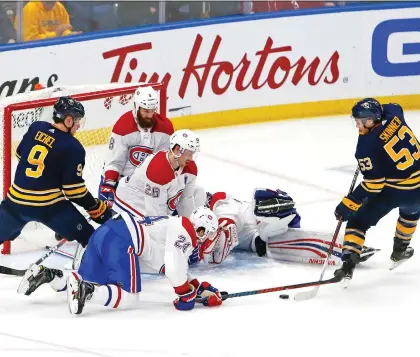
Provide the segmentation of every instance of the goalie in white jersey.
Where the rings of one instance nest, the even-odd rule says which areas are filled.
[[[127,213],[118,214],[96,230],[92,235],[78,272],[65,273],[61,270],[51,269],[41,265],[32,265],[27,271],[18,288],[19,293],[29,295],[41,285],[48,282],[55,291],[62,291],[67,288],[69,309],[72,314],[81,314],[86,302],[117,308],[130,307],[138,298],[138,293],[142,290],[140,273],[164,273],[178,296],[173,303],[177,310],[190,310],[194,308],[196,297],[204,298],[203,306],[217,306],[222,304],[222,297],[218,290],[207,282],[200,282],[188,273],[188,258],[198,242],[213,237],[217,230],[217,217],[208,208],[198,207],[189,218],[168,216],[154,217],[135,217]]]
[[[105,163],[101,180],[98,196],[101,200],[105,200],[112,203],[115,190],[121,177],[125,177],[130,175],[134,172],[135,168],[139,166],[145,161],[148,156],[161,150],[169,150],[169,138],[174,132],[173,126],[170,120],[156,112],[158,108],[159,102],[157,92],[150,86],[143,87],[139,86],[134,93],[132,101],[134,106],[133,110],[122,115],[118,120],[113,127],[109,143],[109,149]]]
[[[252,203],[234,199],[231,195],[224,192],[218,192],[208,197],[208,204],[210,208],[218,217],[220,228],[218,234],[202,243],[199,249],[199,255],[194,262],[203,259],[208,263],[221,264],[233,249],[254,252],[261,256],[267,256],[274,259],[281,260],[314,264],[323,264],[325,260],[333,234],[332,232],[318,232],[301,229],[300,222],[301,218],[295,208],[295,204],[292,199],[287,193],[280,190],[255,189]],[[339,236],[329,261],[329,265],[340,265],[341,261],[343,236]],[[361,256],[364,262],[378,250],[364,246]]]
[[[177,130],[170,138],[170,151],[161,151],[154,155],[149,156],[141,166],[135,169],[132,175],[120,181],[115,196],[113,210],[117,212],[126,212],[148,216],[173,215],[176,210],[177,215],[189,216],[196,207],[204,205],[206,201],[206,195],[203,189],[195,185],[198,171],[194,158],[200,150],[200,140],[191,130]]]

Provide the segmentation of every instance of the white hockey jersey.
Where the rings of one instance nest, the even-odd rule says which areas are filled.
[[[120,181],[115,194],[113,209],[117,212],[125,211],[135,214],[141,214],[147,216],[153,216],[172,215],[175,210],[181,215],[189,217],[194,209],[199,205],[195,203],[194,194],[196,188],[195,183],[197,175],[197,167],[194,161],[190,161],[186,167],[174,171],[169,161],[168,156],[169,152],[165,151],[161,151],[156,154],[149,156],[142,165],[135,169],[132,175]]]
[[[135,119],[131,110],[120,117],[113,127],[109,143],[109,150],[104,165],[103,174],[104,182],[118,182],[119,178],[123,176],[128,176],[132,174],[135,168],[141,165],[149,155],[159,151],[169,149],[169,143],[170,137],[174,132],[173,126],[170,120],[156,113],[154,116],[155,124],[151,129],[144,129],[139,126]]]
[[[141,273],[164,273],[174,288],[177,294],[182,294],[189,291],[189,282],[193,279],[188,270],[188,259],[193,250],[197,245],[196,233],[192,224],[187,217],[167,216],[138,218],[124,212],[121,215],[127,226],[132,238],[134,249],[134,253],[138,256]]]
[[[202,246],[202,256],[207,262],[220,264],[224,261],[232,249],[236,247],[243,250],[252,251],[252,245],[254,240],[259,234],[257,227],[258,223],[252,211],[252,207],[251,203],[237,200],[230,195],[224,192],[218,192],[213,195],[208,207],[215,213],[218,218],[219,226],[223,226],[213,244],[207,244],[207,246]],[[229,230],[225,229],[229,226]]]
[[[221,264],[233,249],[238,249],[256,253],[255,239],[258,235],[262,240],[267,242],[267,256],[273,259],[314,264],[323,264],[332,238],[333,233],[326,231],[310,231],[297,228],[289,228],[288,224],[294,219],[295,213],[280,219],[276,217],[261,217],[257,220],[253,212],[252,203],[235,199],[231,195],[224,192],[218,192],[213,195],[209,205],[211,210],[215,213],[219,220],[219,224],[224,223],[235,227],[225,232],[222,228],[212,243],[204,245],[200,248],[201,258],[210,263]],[[329,264],[335,265],[339,264],[343,238],[341,234],[334,248],[334,252],[330,259]]]

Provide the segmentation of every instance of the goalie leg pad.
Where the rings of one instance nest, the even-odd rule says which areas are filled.
[[[277,260],[295,261],[313,264],[323,264],[328,253],[330,243],[331,243],[332,234],[325,232],[311,232],[298,229],[292,229],[280,236],[274,236],[269,238],[268,243],[267,256]],[[329,265],[341,265],[341,256],[342,244],[337,242],[336,242],[331,256],[329,260]],[[339,240],[343,240],[342,235]]]

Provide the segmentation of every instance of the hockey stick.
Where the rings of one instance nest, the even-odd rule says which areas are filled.
[[[43,262],[45,260],[58,249],[68,241],[64,237],[63,239],[59,241],[57,245],[53,247],[51,247],[49,251],[35,262],[34,264],[38,265],[39,264]],[[20,270],[6,267],[4,266],[0,266],[0,273],[2,274],[19,276],[23,276],[25,273],[27,269]]]
[[[328,250],[327,256],[323,265],[319,281],[323,279],[325,271],[328,266],[328,262],[331,255],[339,233],[341,226],[343,222],[340,217],[338,223]],[[298,301],[302,301],[311,299],[315,297],[319,291],[320,285],[318,285],[311,290],[297,293],[294,297],[294,300]],[[357,167],[349,190],[349,195],[353,192],[359,173],[359,167]]]
[[[296,284],[270,288],[255,290],[233,293],[221,292],[222,299],[223,301],[230,298],[240,297],[247,296],[262,294],[274,292],[288,290],[317,286],[331,284],[336,283],[340,281],[340,279],[336,277],[327,280]],[[207,298],[197,298],[196,301],[198,303],[203,303]]]

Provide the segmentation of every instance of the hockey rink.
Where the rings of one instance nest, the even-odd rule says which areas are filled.
[[[0,357],[38,357],[85,356],[120,357],[206,357],[259,356],[264,357],[323,356],[417,356],[418,321],[420,317],[420,253],[394,271],[388,271],[398,213],[394,210],[367,234],[366,245],[382,249],[367,262],[357,267],[347,292],[337,284],[321,287],[318,295],[312,300],[301,302],[293,301],[294,293],[302,290],[290,290],[290,300],[279,299],[279,292],[229,299],[216,309],[197,305],[193,311],[176,311],[171,301],[175,299],[173,289],[164,276],[142,275],[142,291],[138,306],[129,310],[116,310],[87,304],[82,315],[73,317],[68,311],[65,293],[54,293],[47,284],[28,297],[16,294],[20,277],[0,276]],[[333,212],[342,197],[347,194],[356,166],[354,155],[357,139],[357,129],[348,116],[304,120],[294,120],[199,131],[202,150],[198,158],[198,183],[211,192],[222,191],[231,192],[237,199],[250,200],[254,187],[279,188],[289,193],[297,203],[296,207],[302,217],[302,228],[334,232],[337,223]],[[223,265],[208,267],[203,264],[191,270],[200,280],[206,280],[223,292],[239,292],[318,280],[322,266],[274,261],[246,253],[235,253]],[[22,269],[45,253],[44,249],[36,252],[0,257],[0,264]],[[416,135],[420,137],[420,112],[405,112],[408,123]],[[44,263],[59,267],[69,263],[70,259],[55,254]],[[100,177],[92,176],[86,178],[91,189],[95,189]],[[417,231],[411,245],[416,249],[420,238]],[[333,266],[325,273],[325,278],[332,278]]]

